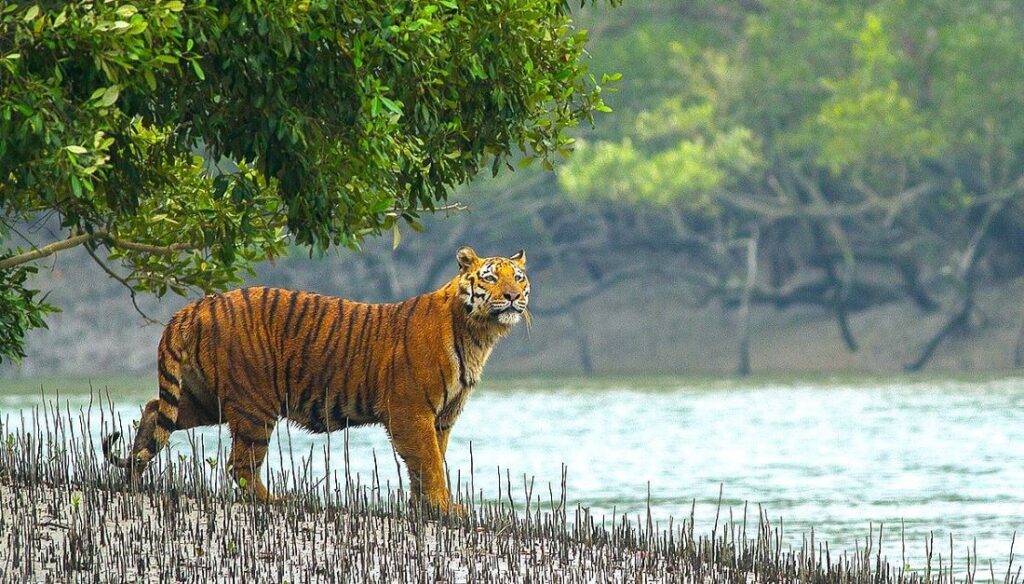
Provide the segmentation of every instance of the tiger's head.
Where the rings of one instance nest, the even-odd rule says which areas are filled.
[[[507,328],[517,324],[524,314],[528,316],[527,310],[530,292],[530,284],[525,270],[526,258],[525,251],[521,250],[508,258],[500,257],[480,258],[471,247],[461,247],[457,253],[457,261],[460,269],[459,282],[459,297],[467,312],[474,319],[500,324]]]

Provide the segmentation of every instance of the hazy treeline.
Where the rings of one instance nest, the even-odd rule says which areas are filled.
[[[1024,8],[1017,3],[989,0],[967,3],[950,0],[822,3],[810,0],[713,2],[698,0],[586,7],[577,16],[590,31],[591,70],[622,72],[617,94],[604,96],[615,112],[600,119],[596,128],[580,128],[573,154],[551,172],[525,159],[517,170],[479,178],[450,197],[470,210],[425,221],[425,233],[404,230],[396,251],[390,239],[367,243],[362,254],[347,252],[313,263],[295,255],[262,267],[258,281],[379,300],[399,298],[431,288],[453,274],[455,248],[470,243],[482,253],[508,253],[527,247],[530,270],[545,275],[532,308],[539,318],[556,318],[573,351],[566,369],[601,370],[600,337],[633,325],[632,338],[643,339],[653,322],[611,318],[618,304],[662,304],[659,310],[719,315],[731,366],[742,372],[751,370],[751,346],[771,321],[757,315],[817,315],[823,338],[851,353],[863,350],[857,315],[881,310],[915,324],[911,342],[903,343],[898,365],[919,370],[952,339],[966,339],[996,319],[1018,331],[1023,310],[993,291],[1011,290],[1024,273]],[[1002,336],[1007,365],[1020,365],[1024,355],[1017,336]],[[510,350],[523,356],[551,348],[543,342]],[[699,331],[663,342],[701,342]],[[984,298],[1002,297],[998,308],[986,309]]]
[[[746,315],[752,302],[783,307],[808,303],[833,312],[846,347],[855,352],[859,344],[849,325],[850,313],[907,298],[922,313],[942,312],[948,316],[906,368],[921,369],[945,337],[971,327],[979,286],[1021,276],[1024,248],[1021,244],[1024,136],[1024,13],[1020,5],[1004,2],[938,2],[759,2],[662,4],[616,40],[602,39],[610,54],[622,55],[621,68],[646,79],[623,94],[616,124],[587,139],[559,177],[560,190],[573,199],[604,202],[615,221],[596,219],[599,234],[607,224],[618,228],[613,245],[665,253],[686,263],[672,268],[680,277],[700,282],[710,296]],[[749,367],[741,347],[741,371]]]

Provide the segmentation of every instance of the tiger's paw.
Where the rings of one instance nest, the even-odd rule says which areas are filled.
[[[449,503],[448,508],[444,512],[449,515],[460,518],[468,518],[470,515],[469,510],[464,506],[458,503]]]
[[[252,503],[281,504],[287,503],[287,497],[272,495],[262,482],[257,480],[251,481],[243,477],[238,477],[236,481],[243,499]]]
[[[469,512],[463,505],[453,502],[445,493],[445,496],[419,501],[414,500],[413,504],[431,513],[459,518],[464,518],[469,517]]]

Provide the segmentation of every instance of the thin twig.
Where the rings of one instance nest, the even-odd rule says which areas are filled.
[[[129,290],[131,300],[135,310],[148,324],[154,324],[165,326],[167,324],[150,317],[141,309],[137,303],[136,291],[128,281],[118,275],[98,257],[90,247],[86,246],[85,248],[87,252],[102,270]]]

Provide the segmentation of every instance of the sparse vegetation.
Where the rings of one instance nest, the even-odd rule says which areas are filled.
[[[585,508],[568,509],[565,482],[545,494],[526,483],[519,493],[511,485],[491,501],[465,484],[452,485],[469,511],[466,517],[434,517],[407,506],[404,491],[382,488],[376,476],[298,484],[284,505],[256,504],[240,501],[225,473],[204,473],[207,461],[199,456],[186,460],[161,459],[161,468],[136,491],[128,490],[98,457],[94,441],[104,429],[88,427],[89,413],[73,413],[53,404],[36,410],[20,429],[9,432],[0,460],[0,577],[3,582],[165,581],[190,582],[265,580],[297,582],[501,582],[518,581],[571,582],[614,581],[673,582],[787,582],[899,584],[947,584],[986,581],[1020,584],[1023,575],[1011,556],[1007,567],[979,566],[975,555],[952,561],[933,540],[928,545],[925,564],[912,572],[904,559],[894,564],[881,554],[882,529],[868,533],[863,546],[852,552],[835,550],[810,534],[797,549],[784,545],[783,526],[758,509],[757,517],[717,518],[710,534],[696,533],[694,516],[664,525],[643,517],[595,517]]]

